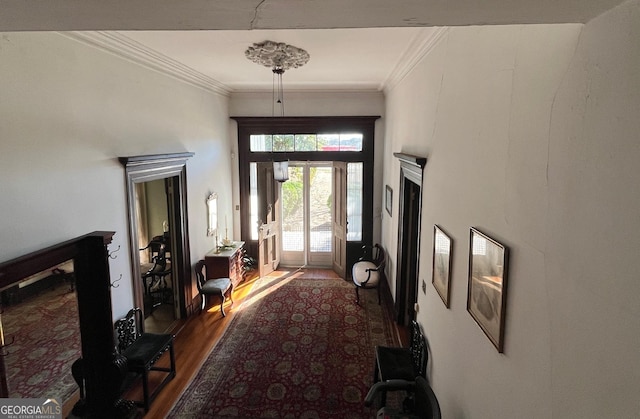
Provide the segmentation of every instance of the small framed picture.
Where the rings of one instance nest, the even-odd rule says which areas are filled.
[[[392,215],[393,195],[393,191],[392,188],[388,185],[386,185],[385,194],[385,208],[389,215]]]
[[[469,256],[469,266],[467,310],[497,349],[499,353],[503,353],[505,316],[507,291],[508,253],[507,247],[476,229],[471,227],[470,233]]]
[[[432,283],[446,307],[449,308],[451,273],[452,261],[451,257],[452,247],[452,240],[438,225],[434,225],[433,250]]]

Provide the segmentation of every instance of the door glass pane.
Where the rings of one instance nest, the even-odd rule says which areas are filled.
[[[250,150],[253,152],[268,152],[272,151],[272,135],[250,135]]]
[[[317,139],[315,134],[295,134],[295,151],[317,151]]]
[[[273,151],[278,152],[289,152],[294,151],[294,134],[273,134]]]
[[[299,166],[294,166],[290,165],[288,169],[289,173],[289,180],[283,182],[281,191],[282,197],[282,251],[302,251],[304,248],[304,227],[303,182],[303,168]]]
[[[332,213],[331,209],[332,201],[332,167],[310,167],[309,172],[309,198],[310,202],[309,209],[310,245],[310,252],[331,252],[332,238],[332,221],[331,217]]]
[[[336,151],[340,149],[340,134],[320,134],[317,136],[318,144],[318,149],[322,151]]]
[[[363,162],[347,163],[347,241],[362,241],[362,217],[363,187]]]
[[[341,133],[340,136],[340,151],[362,151],[363,135],[362,133]]]

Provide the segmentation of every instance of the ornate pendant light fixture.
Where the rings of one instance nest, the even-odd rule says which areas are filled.
[[[291,45],[267,40],[260,43],[255,43],[245,51],[245,56],[250,60],[256,63],[270,68],[273,74],[272,97],[272,116],[276,115],[276,105],[279,109],[279,116],[284,116],[284,101],[282,77],[285,71],[294,68],[299,68],[308,62],[310,57],[307,51]]]
[[[284,98],[282,77],[285,71],[294,68],[299,68],[308,62],[310,57],[307,51],[297,47],[283,43],[279,43],[268,40],[260,43],[255,43],[246,50],[245,55],[248,59],[256,63],[270,68],[273,74],[272,91],[272,116],[276,116],[276,107],[279,107],[279,116],[284,116]],[[285,182],[288,178],[288,161],[274,161],[273,160],[274,179],[279,182]]]

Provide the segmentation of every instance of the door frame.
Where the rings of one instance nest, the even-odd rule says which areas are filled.
[[[327,268],[331,268],[333,250],[330,252],[311,252],[311,221],[310,217],[311,205],[311,172],[313,168],[322,168],[331,170],[333,184],[334,168],[334,163],[330,161],[324,161],[320,162],[312,161],[289,161],[289,168],[300,168],[302,172],[303,185],[302,189],[303,193],[302,199],[303,211],[303,249],[300,251],[286,251],[281,248],[281,261],[284,266],[303,266]],[[281,207],[284,203],[284,193],[281,188],[280,194],[281,200]],[[282,232],[280,243],[284,243],[285,232]],[[332,192],[332,196],[335,198],[336,194]],[[334,215],[332,212],[331,216],[333,221]]]
[[[394,153],[394,156],[400,160],[400,187],[399,202],[397,262],[395,300],[394,309],[397,323],[406,326],[415,318],[415,305],[417,301],[421,229],[423,168],[426,164],[426,158],[400,153]]]
[[[363,179],[372,180],[363,185],[363,226],[373,225],[374,161],[374,142],[375,122],[380,116],[324,116],[322,117],[231,117],[238,125],[238,167],[240,214],[240,227],[241,240],[245,242],[248,255],[257,258],[258,241],[251,238],[252,227],[250,223],[250,163],[257,162],[278,160],[301,161],[320,161],[363,162]],[[320,152],[250,152],[250,136],[264,134],[303,133],[326,133],[328,132],[358,132],[363,134],[363,147],[361,152],[346,151]],[[361,254],[362,244],[372,245],[373,229],[363,229],[362,241],[347,242],[347,273]]]
[[[125,169],[127,192],[127,197],[132,285],[134,306],[144,308],[144,290],[142,285],[139,258],[138,229],[138,222],[136,214],[136,184],[159,179],[172,179],[173,193],[173,199],[169,199],[169,214],[172,237],[171,248],[172,270],[176,275],[178,311],[181,318],[185,318],[194,312],[192,289],[188,222],[187,211],[187,191],[186,168],[187,159],[192,157],[194,153],[187,152],[181,153],[125,157],[118,158]]]

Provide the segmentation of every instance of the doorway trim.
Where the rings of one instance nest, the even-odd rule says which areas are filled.
[[[141,278],[139,258],[138,231],[138,223],[136,215],[136,207],[135,184],[160,179],[174,179],[173,185],[174,189],[169,211],[172,235],[172,270],[177,274],[176,278],[180,318],[185,318],[193,311],[189,239],[187,213],[187,193],[186,166],[187,160],[195,153],[185,152],[179,153],[124,157],[119,158],[120,163],[125,167],[129,230],[132,283],[134,305],[138,307],[144,307],[144,293],[141,281],[136,279]]]
[[[408,325],[415,315],[414,305],[417,301],[421,227],[422,201],[422,190],[423,170],[426,164],[427,158],[401,153],[394,153],[395,157],[399,159],[401,165],[400,172],[400,184],[398,226],[398,243],[396,261],[397,268],[396,275],[396,291],[395,308],[396,320],[399,324]],[[413,192],[417,195],[412,197]]]
[[[253,117],[231,116],[232,120],[236,121],[238,132],[238,161],[241,239],[245,244],[248,255],[256,257],[258,253],[258,241],[250,238],[253,227],[250,223],[250,162],[274,161],[274,152],[250,152],[250,135],[255,134],[308,133],[343,132],[355,131],[363,133],[363,147],[361,152],[345,151],[324,152],[312,151],[277,152],[278,160],[301,161],[315,161],[363,162],[363,178],[368,181],[363,184],[363,225],[373,225],[374,216],[373,205],[374,186],[373,182],[374,174],[375,122],[381,116],[331,116],[309,117]],[[372,244],[373,236],[373,229],[363,229],[361,241],[350,241],[346,243],[346,273],[361,254],[362,244]]]

